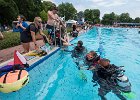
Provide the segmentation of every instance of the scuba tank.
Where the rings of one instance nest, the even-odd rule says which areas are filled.
[[[129,81],[128,77],[124,75],[125,70],[121,67],[125,67],[123,66],[117,67],[116,65],[117,70],[116,68],[115,76],[116,84],[117,85],[119,90],[126,93],[131,92],[131,83]],[[113,66],[115,66],[114,64]]]
[[[118,76],[116,81],[117,81],[118,88],[121,92],[122,95],[130,99],[134,99],[136,96],[135,92],[132,92],[131,89],[131,83],[129,81],[128,77],[123,74],[124,75]]]
[[[131,83],[130,83],[128,78],[126,77],[128,76],[123,75],[122,76],[118,76],[116,80],[117,82],[118,87],[120,91],[128,93],[129,92],[131,92]]]

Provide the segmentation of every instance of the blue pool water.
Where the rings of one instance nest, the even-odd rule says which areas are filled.
[[[0,93],[0,100],[100,100],[99,96],[98,95],[98,86],[94,87],[93,88],[93,83],[91,82],[92,78],[92,74],[90,71],[84,70],[83,71],[87,78],[87,82],[83,81],[80,77],[80,72],[77,68],[75,63],[74,63],[70,53],[64,52],[60,50],[59,51],[29,71],[30,77],[30,83],[19,91],[7,94]],[[126,76],[128,76],[130,81],[132,85],[132,90],[136,95],[136,96],[133,100],[140,100],[140,93],[139,89],[140,85],[140,56],[139,52],[140,46],[140,34],[138,34],[138,30],[137,29],[115,28],[98,28],[98,33],[95,28],[80,36],[76,39],[72,41],[73,44],[77,42],[78,40],[82,40],[84,42],[84,46],[88,49],[89,52],[91,50],[100,51],[97,53],[102,55],[100,56],[110,59],[111,63],[112,63],[119,66],[123,65],[126,72],[125,71]],[[106,96],[108,100],[119,100],[114,94],[110,92]],[[72,46],[68,48],[69,50],[73,49],[73,46]]]

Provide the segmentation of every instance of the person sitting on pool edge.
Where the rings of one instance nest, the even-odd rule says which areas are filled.
[[[55,36],[56,40],[56,45],[61,46],[70,46],[71,45],[68,40],[66,36],[64,35],[66,34],[63,29],[62,27],[61,29],[61,36],[60,34],[60,30],[56,30],[56,38]],[[53,41],[54,46],[55,45],[55,41]],[[62,30],[63,30],[63,31],[62,32]]]
[[[119,68],[113,64],[110,64],[110,60],[103,58],[102,60],[101,58],[95,68],[97,69],[95,70],[94,70],[97,74],[98,78],[97,82],[99,85],[100,86],[98,90],[98,94],[101,98],[101,100],[107,100],[105,97],[105,95],[111,91],[115,94],[116,94],[116,96],[122,100],[126,100],[126,98],[122,95],[120,91],[117,87],[116,83],[115,79],[116,81],[116,77],[114,77],[114,75],[118,75],[118,71],[117,71]]]

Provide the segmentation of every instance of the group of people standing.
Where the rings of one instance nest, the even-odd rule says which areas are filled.
[[[42,19],[40,17],[36,17],[34,18],[34,22],[29,25],[25,22],[25,17],[23,15],[19,15],[17,19],[18,19],[18,22],[16,26],[19,29],[20,33],[20,40],[22,45],[24,49],[25,54],[26,53],[29,52],[30,48],[30,42],[33,42],[35,46],[35,49],[38,50],[39,48],[39,47],[36,41],[40,36],[43,37],[44,43],[48,43],[50,45],[70,45],[69,42],[69,41],[65,32],[65,26],[66,28],[65,24],[60,18],[57,14],[58,12],[58,8],[54,6],[51,10],[48,11],[48,19],[46,27],[47,32],[48,30],[48,34],[47,36],[43,33],[42,28]]]
[[[93,78],[92,82],[94,83],[94,86],[99,85],[98,92],[98,94],[101,98],[101,100],[107,100],[105,96],[108,93],[112,91],[116,96],[122,100],[126,100],[126,99],[122,94],[122,92],[126,93],[130,93],[131,91],[131,85],[128,79],[124,74],[124,71],[122,67],[119,67],[113,64],[110,64],[110,60],[105,58],[101,58],[95,51],[91,51],[88,53],[86,48],[83,46],[83,42],[82,41],[78,41],[77,43],[77,47],[76,45],[73,51],[72,49],[72,58],[76,59],[74,61],[78,67],[79,70],[88,70],[92,71],[93,75],[92,80]],[[82,65],[78,62],[81,62],[81,59],[84,63]],[[84,67],[87,66],[89,67]]]

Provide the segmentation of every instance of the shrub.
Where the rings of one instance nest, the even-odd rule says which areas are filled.
[[[20,45],[20,33],[18,32],[3,32],[4,38],[3,40],[0,40],[0,50],[4,49],[15,46]],[[44,32],[47,36],[47,31],[43,31]]]
[[[3,32],[4,38],[3,40],[0,40],[0,50],[10,47],[16,46],[20,44],[20,33],[16,32],[18,33],[12,32]]]

